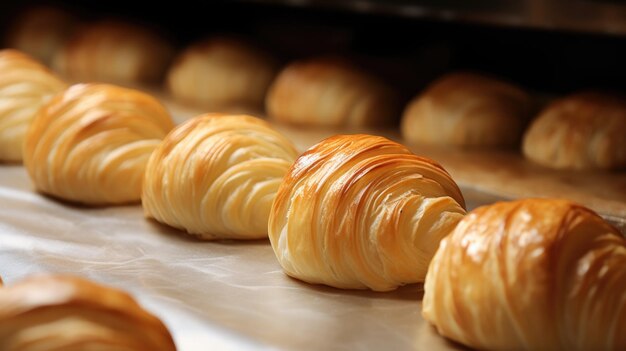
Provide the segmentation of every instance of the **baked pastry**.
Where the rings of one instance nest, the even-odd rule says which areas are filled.
[[[130,296],[125,292],[76,277],[59,275],[42,275],[27,278],[13,285],[0,289],[0,349],[6,351],[39,351],[92,350],[143,351],[147,350],[162,351],[172,351],[177,349],[166,326],[156,317],[145,310]]]
[[[429,269],[426,279],[422,313],[425,319],[434,325],[441,335],[475,348],[485,350],[626,350],[626,241],[617,230],[592,211],[565,200],[543,199],[526,199],[512,202],[504,202],[479,208],[469,213],[449,236],[442,241]]]
[[[407,105],[402,118],[401,127],[403,138],[409,142],[461,146],[517,146],[532,111],[532,106],[530,96],[516,86],[491,78],[471,73],[460,72],[446,75],[437,80]]]
[[[47,65],[50,65],[54,56],[69,39],[75,31],[78,25],[74,17],[69,13],[58,8],[43,6],[32,7],[20,14],[9,29],[6,39],[7,47],[17,49],[24,52]]]
[[[142,179],[147,161],[152,152],[173,126],[173,122],[165,108],[153,97],[135,90],[104,84],[79,84],[71,87],[56,96],[40,110],[32,122],[27,132],[24,145],[24,164],[38,191],[66,200],[87,204],[117,204],[140,200]]]
[[[219,115],[205,114],[185,122],[173,130],[151,156],[145,174],[142,201],[146,216],[154,218],[158,221],[186,231],[203,239],[251,239],[267,237],[267,222],[272,203],[281,180],[298,154],[292,143],[263,120],[243,115]]]
[[[457,185],[443,168],[432,160],[414,155],[406,147],[382,137],[366,135],[339,135],[324,140],[301,155],[289,170],[279,189],[271,211],[268,228],[271,243],[280,264],[288,275],[312,283],[319,283],[346,289],[370,289],[378,291],[392,290],[403,284],[423,281],[428,265],[442,238],[450,232],[465,213],[463,197]]]
[[[40,107],[46,102],[51,99],[53,95],[65,89],[65,83],[57,77],[44,66],[27,55],[15,50],[8,49],[0,51],[0,161],[22,162],[22,146],[25,134],[29,124]]]
[[[87,26],[67,43],[54,59],[54,68],[70,79],[82,81],[95,81],[132,84],[137,83],[154,83],[159,81],[163,76],[173,54],[173,49],[167,41],[145,28],[127,23],[111,21],[104,21]]]
[[[268,87],[275,75],[276,65],[270,57],[261,51],[242,42],[224,38],[213,38],[196,44],[189,47],[176,58],[167,75],[168,89],[176,99],[197,105],[210,108],[217,108],[233,106],[261,107]]]
[[[327,59],[309,59],[311,60],[293,62],[281,71],[269,89],[266,101],[267,113],[275,120],[292,124],[331,127],[347,126],[352,127],[378,126],[391,123],[395,120],[396,108],[396,101],[391,91],[379,81],[374,78],[343,61]]]
[[[596,92],[581,92],[558,100],[547,106],[532,123],[524,136],[523,149],[524,155],[531,160],[545,166],[560,169],[617,169],[626,167],[626,100],[622,97]]]

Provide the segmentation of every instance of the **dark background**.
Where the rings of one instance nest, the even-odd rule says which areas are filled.
[[[284,62],[296,58],[320,55],[340,55],[352,57],[362,66],[382,77],[399,90],[405,98],[412,96],[434,78],[445,72],[455,70],[472,70],[491,74],[517,83],[536,92],[558,95],[589,88],[626,91],[626,37],[618,35],[584,33],[569,31],[513,27],[406,17],[373,11],[365,13],[324,6],[270,2],[238,1],[174,1],[141,3],[130,1],[111,0],[107,1],[2,1],[0,8],[0,29],[5,30],[23,8],[36,4],[49,4],[66,8],[84,21],[107,17],[121,17],[156,27],[165,33],[181,48],[192,41],[214,34],[228,34],[242,36],[266,48]]]

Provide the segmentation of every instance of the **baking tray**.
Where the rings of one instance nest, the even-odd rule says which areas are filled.
[[[0,165],[0,274],[8,285],[31,274],[46,272],[69,273],[121,288],[131,293],[146,307],[162,319],[171,331],[180,351],[216,349],[227,350],[288,349],[309,350],[457,350],[464,347],[441,338],[421,317],[422,284],[413,284],[388,293],[343,290],[303,283],[284,275],[267,240],[204,242],[144,218],[140,204],[114,207],[86,207],[67,204],[36,193],[23,167],[16,165]],[[439,159],[461,185],[469,208],[520,195],[514,191],[505,194],[492,184],[494,175],[510,189],[520,166],[527,170],[522,178],[539,179],[549,185],[560,180],[552,172],[535,168],[511,151],[497,157],[484,151],[465,153],[455,150],[411,146],[415,151]],[[299,129],[287,126],[277,126],[303,150],[327,136],[348,131]],[[593,196],[598,204],[619,214],[626,202],[608,199],[595,186],[575,196]],[[180,106],[165,99],[177,122],[190,118],[201,111]],[[609,174],[605,181],[617,182],[609,186],[623,186],[624,174]],[[499,167],[481,170],[481,158],[492,159]],[[399,138],[395,131],[364,131],[394,138]],[[525,189],[522,182],[515,189],[519,192],[531,192],[538,189]],[[569,188],[557,187],[557,192],[567,198]]]

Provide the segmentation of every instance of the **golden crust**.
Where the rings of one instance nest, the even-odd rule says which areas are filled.
[[[40,191],[66,200],[88,204],[115,204],[140,200],[142,178],[149,156],[174,125],[166,109],[153,97],[135,90],[104,84],[79,84],[71,87],[55,97],[39,111],[29,127],[24,143],[24,164],[36,188]]]
[[[145,214],[171,226],[185,230],[204,239],[230,238],[235,239],[251,239],[267,237],[267,222],[272,202],[283,177],[298,154],[293,144],[266,122],[254,117],[242,115],[221,115],[205,114],[185,122],[173,130],[151,156],[145,174],[142,199]]]
[[[359,127],[389,124],[395,120],[396,106],[395,98],[390,90],[380,82],[374,78],[341,61],[326,59],[313,59],[309,60],[293,62],[281,71],[271,86],[266,99],[266,105],[269,116],[278,121],[300,125],[307,125],[331,127],[346,126]]]
[[[127,23],[111,21],[103,21],[91,25],[83,29],[67,43],[54,59],[54,68],[70,79],[82,81],[96,81],[118,83],[154,83],[161,79],[173,54],[173,48],[162,38],[147,29]]]
[[[560,99],[547,106],[533,122],[524,137],[523,150],[526,157],[533,161],[548,167],[563,169],[613,169],[626,168],[626,101],[621,97],[595,92],[582,92]]]
[[[28,9],[20,15],[9,29],[7,36],[7,46],[24,52],[47,65],[51,64],[54,56],[63,46],[72,35],[76,29],[77,25],[75,18],[68,13],[60,9],[51,7],[41,6]]]
[[[465,213],[463,197],[458,187],[446,171],[434,161],[414,155],[402,145],[381,137],[366,135],[342,135],[329,138],[314,146],[298,158],[285,177],[276,195],[269,221],[269,237],[278,260],[288,275],[312,283],[320,283],[340,288],[359,289],[367,288],[379,291],[392,290],[403,284],[423,281],[429,262],[441,239],[448,234]]]
[[[189,47],[178,56],[169,70],[167,77],[168,89],[176,99],[197,105],[212,108],[236,106],[261,107],[267,90],[276,72],[276,65],[272,59],[263,52],[242,42],[225,38],[213,38],[196,44]]]
[[[409,142],[463,146],[514,146],[518,144],[531,112],[531,101],[529,95],[517,87],[501,81],[471,73],[452,73],[442,77],[430,85],[426,90],[411,101],[406,108],[402,118],[401,129],[403,137]]]
[[[22,162],[22,151],[25,135],[29,124],[41,106],[66,87],[65,83],[57,77],[45,67],[27,55],[15,50],[8,49],[0,51],[0,161]]]
[[[429,269],[426,279],[422,314],[444,336],[478,349],[491,350],[626,350],[626,241],[619,232],[590,210],[564,200],[540,199],[526,199],[512,202],[503,202],[479,208],[469,213],[449,236],[442,241]]]
[[[0,349],[7,351],[64,351],[69,350],[170,351],[176,349],[171,336],[165,325],[156,317],[145,310],[130,296],[125,292],[76,277],[57,275],[46,275],[27,278],[11,286],[0,289]]]

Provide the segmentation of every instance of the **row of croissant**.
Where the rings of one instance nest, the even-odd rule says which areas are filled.
[[[274,120],[303,126],[344,127],[380,126],[396,121],[400,108],[394,90],[348,61],[335,58],[314,58],[292,62],[281,69],[270,55],[244,42],[222,37],[216,37],[191,45],[176,55],[172,46],[157,34],[143,27],[117,21],[104,21],[84,25],[78,30],[68,16],[53,10],[32,12],[11,31],[8,44],[38,57],[63,75],[75,81],[97,81],[121,83],[157,82],[164,74],[166,89],[178,100],[216,111],[229,106],[265,109],[267,115]],[[626,103],[620,95],[597,91],[579,92],[556,100],[537,111],[537,105],[528,93],[513,84],[473,73],[457,72],[441,77],[410,101],[402,113],[401,130],[406,142],[441,144],[463,147],[516,147],[522,139],[522,151],[527,158],[544,166],[563,169],[622,169],[626,167],[626,141],[622,131],[626,129]]]
[[[529,199],[498,203],[466,213],[463,195],[450,175],[437,162],[412,154],[405,146],[385,138],[366,134],[332,136],[300,154],[291,141],[262,119],[244,115],[203,114],[175,127],[166,109],[153,97],[132,89],[106,84],[79,84],[67,87],[51,73],[24,54],[12,50],[0,52],[0,77],[13,77],[15,83],[0,90],[2,104],[15,104],[14,116],[22,116],[22,106],[42,105],[27,124],[21,147],[25,167],[36,189],[55,198],[90,205],[110,205],[141,200],[145,216],[204,239],[248,239],[268,237],[279,264],[288,275],[311,283],[346,289],[392,290],[405,284],[425,282],[422,314],[444,336],[470,346],[490,350],[530,349],[615,350],[626,349],[626,238],[591,210],[561,199]],[[3,303],[19,301],[23,290],[0,289],[0,326]],[[51,99],[50,91],[60,89]]]

